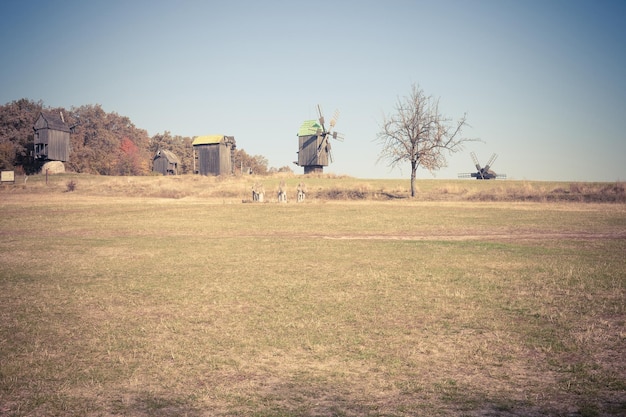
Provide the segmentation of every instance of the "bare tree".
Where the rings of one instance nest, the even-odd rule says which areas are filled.
[[[456,123],[451,119],[441,115],[438,108],[439,100],[425,94],[419,86],[413,85],[410,96],[399,98],[395,108],[395,115],[385,116],[376,140],[381,144],[382,148],[378,161],[386,160],[391,168],[397,167],[406,162],[411,162],[411,197],[415,197],[415,183],[417,167],[421,166],[432,172],[446,166],[446,160],[444,152],[453,153],[462,150],[464,142],[477,140],[462,137],[462,129],[467,126],[465,113]]]

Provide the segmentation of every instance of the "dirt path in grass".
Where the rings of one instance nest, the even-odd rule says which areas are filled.
[[[277,231],[265,231],[257,233],[252,233],[245,232],[223,235],[223,237],[254,238],[264,237],[269,238],[298,238],[340,240],[419,241],[509,241],[543,241],[550,240],[554,241],[565,240],[593,241],[604,240],[626,240],[626,230],[588,232],[582,231],[546,231],[529,229],[508,231],[500,230],[487,230],[483,231],[458,229],[460,230],[450,230],[445,233],[432,230],[426,230],[421,233],[400,233],[396,232],[384,233],[340,233],[333,234],[327,233],[303,234],[299,232]]]
[[[497,233],[493,232],[477,233],[474,231],[469,233],[431,234],[427,233],[419,235],[413,234],[355,234],[331,236],[330,235],[316,236],[324,239],[341,240],[409,240],[467,241],[480,240],[503,241],[518,240],[522,241],[543,240],[596,240],[619,239],[626,239],[626,231],[608,232],[603,233],[585,232],[553,232],[529,231],[506,233]]]

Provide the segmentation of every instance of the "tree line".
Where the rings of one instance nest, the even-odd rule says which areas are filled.
[[[26,99],[21,99],[0,106],[0,170],[14,170],[19,173],[30,174],[39,172],[42,163],[33,159],[34,139],[33,126],[41,111],[62,114],[65,121],[72,130],[70,137],[71,150],[69,159],[65,164],[67,171],[103,175],[149,175],[152,171],[152,159],[158,150],[169,150],[180,159],[179,173],[193,174],[193,138],[174,135],[167,131],[149,136],[146,130],[137,128],[128,117],[112,112],[105,112],[100,105],[85,105],[68,109],[60,107],[45,107],[43,102]],[[263,175],[277,171],[292,171],[288,166],[277,169],[268,167],[268,160],[264,156],[247,154],[244,149],[236,149],[233,162],[236,172],[243,171]]]
[[[63,112],[68,125],[73,127],[70,157],[67,165],[71,171],[107,175],[145,175],[151,172],[152,157],[159,150],[169,150],[179,157],[181,173],[193,173],[193,157],[192,138],[173,135],[169,131],[149,137],[147,131],[135,127],[128,117],[106,112],[98,105],[86,105],[68,110],[48,107],[47,111]],[[413,85],[409,95],[399,98],[392,113],[384,117],[375,141],[381,146],[379,161],[385,160],[391,168],[410,164],[411,197],[415,196],[416,170],[421,167],[433,172],[447,165],[446,155],[461,151],[466,143],[481,139],[464,137],[463,130],[468,127],[466,114],[456,120],[439,113],[439,99],[426,94],[418,85]],[[0,169],[13,169],[22,170],[26,173],[37,172],[37,163],[32,157],[34,138],[32,127],[39,114],[44,108],[43,103],[22,99],[0,106]],[[261,155],[250,156],[242,149],[236,149],[233,163],[235,170],[263,175],[277,171],[292,171],[290,167],[268,168],[268,160]]]

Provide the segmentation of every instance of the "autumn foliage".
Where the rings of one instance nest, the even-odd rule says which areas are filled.
[[[128,138],[124,137],[121,142],[120,147],[119,165],[118,170],[122,175],[138,175],[145,174],[148,167],[144,164],[142,164],[142,160],[138,146]]]
[[[25,99],[21,99],[0,106],[0,170],[15,170],[26,173],[39,173],[41,162],[34,160],[32,156],[34,143],[33,126],[41,111],[62,113],[65,121],[72,130],[70,137],[71,147],[69,160],[65,162],[66,169],[71,172],[104,175],[149,175],[152,169],[152,159],[158,150],[163,149],[173,152],[180,160],[179,173],[193,173],[193,155],[192,138],[173,135],[169,131],[149,137],[147,131],[136,127],[129,118],[113,112],[107,112],[99,105],[85,105],[68,109],[45,107],[43,103]],[[268,173],[267,159],[261,155],[250,156],[242,149],[238,149],[234,159],[236,168],[244,166],[261,175]]]

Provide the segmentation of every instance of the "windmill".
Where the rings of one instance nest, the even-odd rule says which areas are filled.
[[[493,164],[497,158],[497,154],[493,154],[484,167],[481,166],[475,153],[471,151],[471,156],[477,170],[477,172],[469,173],[463,173],[459,174],[459,178],[475,178],[479,180],[498,179],[502,179],[506,178],[506,174],[496,174],[491,168]]]
[[[302,124],[298,133],[299,141],[298,160],[294,162],[296,165],[304,167],[304,174],[315,173],[323,173],[323,167],[328,165],[333,162],[331,139],[340,141],[344,140],[343,136],[334,130],[339,114],[339,110],[335,111],[329,123],[329,129],[326,130],[324,117],[320,105],[317,106],[319,120],[307,120]]]

